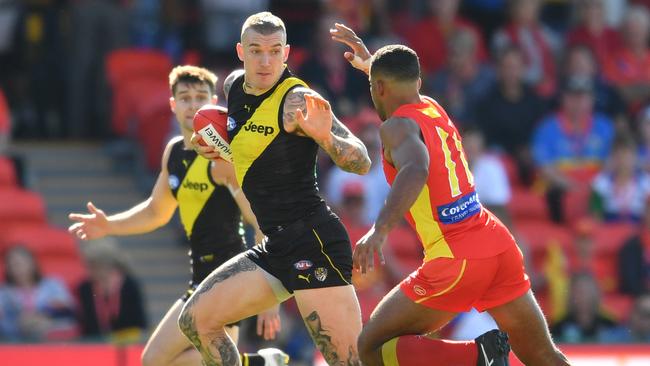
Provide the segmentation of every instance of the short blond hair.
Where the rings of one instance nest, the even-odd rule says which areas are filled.
[[[286,28],[284,22],[278,17],[267,11],[261,12],[252,15],[247,18],[242,27],[240,38],[243,38],[244,33],[249,29],[251,29],[263,35],[268,35],[280,31],[282,32],[286,41]]]
[[[173,97],[175,94],[177,85],[180,83],[187,83],[191,84],[198,83],[206,84],[209,88],[211,95],[215,95],[216,91],[216,85],[218,78],[214,73],[204,68],[190,65],[176,66],[169,74],[169,82],[170,90]]]

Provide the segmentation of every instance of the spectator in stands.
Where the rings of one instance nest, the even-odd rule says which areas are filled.
[[[498,156],[485,152],[484,139],[482,133],[476,129],[466,129],[463,134],[463,145],[471,171],[474,177],[474,183],[482,204],[508,225],[511,221],[507,211],[507,205],[511,197],[511,190],[505,168]]]
[[[630,106],[630,111],[636,111],[642,103],[650,98],[650,13],[646,7],[639,5],[633,5],[628,8],[621,31],[623,40],[622,45],[609,57],[604,69],[607,79],[618,87],[623,97]]]
[[[146,326],[146,321],[142,293],[139,283],[131,274],[123,254],[115,241],[108,239],[102,239],[89,243],[85,248],[85,254],[90,272],[89,278],[81,283],[79,287],[79,296],[81,304],[80,319],[83,335],[89,337],[110,337],[113,341],[121,343],[139,341]]]
[[[364,204],[365,190],[363,183],[359,181],[349,181],[343,184],[342,192],[341,219],[347,230],[353,247],[360,238],[365,234],[370,227],[366,220]],[[384,266],[376,265],[375,270],[364,275],[357,271],[353,272],[352,281],[355,288],[360,305],[363,320],[367,321],[372,311],[382,298],[391,288],[387,282],[386,271]]]
[[[620,42],[620,37],[617,31],[607,25],[605,17],[604,6],[604,0],[580,0],[577,5],[577,23],[573,29],[568,33],[568,44],[571,46],[582,45],[588,47],[594,53],[597,63],[601,67],[605,64],[610,55],[618,46]]]
[[[70,339],[77,335],[77,328],[74,316],[74,301],[68,290],[60,280],[42,275],[32,251],[21,245],[13,247],[7,251],[4,258],[5,278],[5,283],[0,286],[0,340],[9,341],[34,341]]]
[[[104,58],[110,51],[128,46],[128,2],[121,2],[110,0],[83,0],[71,2],[70,17],[70,51],[68,55],[69,78],[68,83],[67,109],[68,115],[66,119],[71,137],[105,137],[108,133],[108,117],[110,113],[108,94],[104,70]]]
[[[636,125],[639,132],[640,142],[638,154],[639,158],[639,166],[647,172],[650,172],[650,103],[639,112]]]
[[[620,250],[618,256],[619,286],[622,293],[633,295],[639,295],[650,290],[650,201],[646,201],[645,213],[639,233],[627,240]]]
[[[592,185],[591,209],[594,214],[606,221],[619,221],[639,222],[643,216],[645,208],[645,203],[650,195],[650,176],[638,167],[637,160],[637,146],[633,137],[627,134],[620,134],[613,140],[611,156],[606,169],[597,175]]]
[[[616,322],[604,314],[601,309],[601,295],[600,290],[596,281],[592,274],[588,272],[583,272],[572,275],[571,279],[571,284],[569,294],[568,312],[558,322],[551,327],[551,333],[558,342],[576,343],[583,342],[595,342],[602,341],[605,333],[611,331],[617,327]]]
[[[446,66],[431,77],[425,80],[423,89],[432,94],[441,104],[445,105],[447,111],[457,126],[469,125],[475,122],[477,118],[475,113],[478,102],[487,92],[494,80],[494,75],[492,70],[488,65],[481,62],[478,56],[478,39],[476,34],[466,29],[460,29],[450,36],[447,43],[448,55]]]
[[[561,98],[561,105],[558,111],[541,122],[535,130],[532,145],[532,152],[535,163],[539,168],[548,185],[547,197],[552,219],[557,222],[563,222],[563,195],[569,190],[587,190],[592,178],[597,173],[609,154],[609,150],[614,133],[613,123],[608,117],[593,112],[593,84],[591,80],[578,77],[571,77],[567,82]]]
[[[411,47],[418,53],[422,69],[424,74],[432,74],[442,69],[449,57],[449,51],[448,47],[450,39],[455,33],[465,31],[471,33],[475,39],[476,56],[482,61],[488,57],[483,39],[477,28],[469,21],[459,16],[458,11],[460,0],[428,0],[429,14],[415,23],[404,36]]]
[[[630,331],[626,333],[629,337],[628,342],[637,342],[650,343],[650,293],[645,293],[636,298],[633,310],[629,318],[628,327]]]
[[[348,182],[361,182],[363,186],[364,202],[364,213],[363,211],[364,222],[371,223],[375,220],[388,194],[389,188],[384,176],[381,159],[381,146],[379,138],[379,129],[377,124],[371,123],[366,123],[358,134],[359,138],[363,141],[367,149],[372,162],[370,171],[365,175],[361,176],[344,171],[337,167],[331,168],[325,184],[325,194],[330,204],[340,208],[343,201],[343,189]]]
[[[524,80],[524,57],[520,48],[516,46],[505,47],[498,55],[496,61],[497,79],[492,88],[479,102],[477,108],[477,125],[484,135],[488,146],[499,148],[514,158],[517,166],[520,180],[526,184],[531,183],[534,169],[530,149],[531,134],[536,124],[547,111],[547,103],[536,94]]]
[[[523,50],[526,68],[524,75],[525,80],[535,87],[539,94],[547,97],[552,95],[556,88],[556,75],[555,54],[559,50],[561,42],[553,33],[540,22],[540,16],[541,0],[511,0],[509,3],[510,21],[506,26],[498,31],[494,36],[492,45],[495,52],[498,52],[508,45],[517,45]]]
[[[604,114],[618,121],[622,121],[626,112],[626,106],[617,90],[606,81],[599,72],[599,68],[592,52],[590,48],[584,45],[576,45],[569,48],[566,55],[564,69],[564,77],[567,79],[571,77],[583,77],[592,80],[594,87],[594,110]]]
[[[6,99],[1,88],[0,91],[0,157],[6,154],[10,138],[11,132],[11,117],[9,107]]]
[[[330,100],[334,109],[345,115],[356,113],[360,100],[367,101],[367,81],[352,68],[348,67],[348,62],[342,57],[332,57],[332,55],[342,54],[345,50],[339,42],[332,42],[329,29],[335,21],[333,17],[326,16],[319,20],[317,30],[314,34],[309,51],[309,56],[303,63],[299,73],[309,85]]]

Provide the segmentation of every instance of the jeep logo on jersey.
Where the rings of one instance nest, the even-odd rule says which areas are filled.
[[[197,190],[201,192],[208,190],[209,187],[207,183],[202,183],[192,182],[188,180],[186,180],[183,184],[184,188],[193,190]]]
[[[169,185],[172,190],[178,188],[180,182],[177,176],[173,175],[169,175],[168,179],[168,183]]]
[[[481,207],[477,192],[471,192],[470,194],[463,196],[457,200],[449,204],[437,207],[438,216],[440,221],[445,224],[452,224],[460,222],[469,217],[472,216],[480,211]]]
[[[251,122],[244,126],[244,129],[247,131],[254,132],[262,134],[266,136],[273,134],[275,130],[274,129],[273,127],[269,126],[258,125],[252,122]]]
[[[235,129],[237,124],[234,118],[230,117],[228,117],[227,120],[227,131],[231,131]]]
[[[312,267],[313,265],[313,263],[311,261],[307,260],[302,260],[295,263],[294,262],[294,267],[298,270],[304,271]]]

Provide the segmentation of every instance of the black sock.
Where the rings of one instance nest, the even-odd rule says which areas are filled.
[[[241,356],[242,366],[264,366],[265,362],[264,358],[260,355],[256,353],[242,353]]]

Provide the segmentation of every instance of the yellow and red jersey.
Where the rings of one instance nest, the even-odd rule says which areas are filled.
[[[422,103],[403,105],[394,112],[392,117],[409,118],[418,124],[429,154],[429,175],[426,183],[415,202],[406,215],[406,219],[417,233],[424,248],[424,262],[437,258],[484,258],[494,256],[510,248],[514,240],[512,236],[502,223],[491,213],[482,207],[475,189],[473,177],[463,150],[461,137],[456,128],[442,107],[431,98],[422,97]],[[398,170],[383,158],[384,171],[389,184],[392,185]]]

